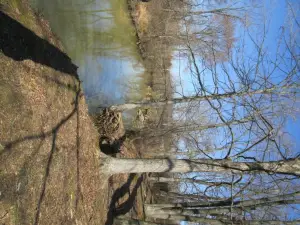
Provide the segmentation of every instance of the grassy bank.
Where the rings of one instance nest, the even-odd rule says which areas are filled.
[[[107,191],[106,178],[101,176],[99,169],[99,159],[98,134],[88,115],[87,108],[75,70],[76,66],[71,61],[62,51],[62,46],[55,36],[51,31],[49,24],[38,14],[32,11],[25,0],[0,0],[1,18],[0,45],[1,49],[0,56],[0,158],[0,224],[103,224],[106,219]]]

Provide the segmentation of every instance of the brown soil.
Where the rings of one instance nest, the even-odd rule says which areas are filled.
[[[99,167],[101,160],[99,156],[98,134],[88,114],[84,97],[80,87],[80,83],[74,71],[74,66],[65,54],[59,50],[63,49],[59,42],[52,33],[47,22],[30,10],[26,1],[16,0],[0,0],[1,20],[10,22],[1,23],[0,46],[0,91],[0,224],[105,224],[106,218],[108,201],[107,178],[100,174]],[[21,40],[13,40],[18,38],[18,34],[22,34],[25,38]],[[14,41],[13,46],[6,42]],[[7,33],[4,29],[12,29]]]
[[[39,15],[33,12],[28,6],[27,0],[0,0],[1,21],[0,38],[0,101],[0,224],[110,224],[116,213],[121,215],[129,212],[133,218],[144,219],[143,204],[149,189],[140,175],[115,175],[109,178],[101,174],[99,167],[101,160],[98,143],[99,135],[88,113],[84,97],[80,87],[80,82],[76,75],[76,67],[64,52],[62,45],[52,32],[48,23]],[[124,154],[118,157],[135,158],[141,156],[130,139],[124,142]]]

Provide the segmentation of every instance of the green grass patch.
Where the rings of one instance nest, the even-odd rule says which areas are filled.
[[[27,5],[28,4],[24,4],[22,0],[0,0],[0,2],[1,10],[7,13],[8,14],[18,18],[18,21],[28,28],[32,30],[36,28],[35,25],[35,16],[33,12],[31,11]]]

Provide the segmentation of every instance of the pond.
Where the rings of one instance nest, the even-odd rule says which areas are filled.
[[[75,64],[79,66],[78,72],[83,84],[83,88],[89,108],[89,113],[94,113],[99,111],[99,106],[103,107],[124,102],[126,99],[130,99],[130,89],[132,81],[136,82],[136,80],[141,79],[144,70],[137,47],[137,41],[134,27],[131,20],[126,0],[42,0],[31,0],[31,5],[43,15],[49,21],[53,31],[60,39],[67,53]]]

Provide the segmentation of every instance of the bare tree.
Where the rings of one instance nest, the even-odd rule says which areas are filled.
[[[155,173],[192,173],[202,177],[202,179],[191,179],[188,175],[171,178],[149,178],[164,182],[183,183],[187,186],[186,191],[168,191],[159,193],[171,198],[169,204],[149,205],[147,208],[149,217],[177,221],[186,220],[192,222],[216,224],[295,224],[299,221],[285,221],[281,215],[276,217],[276,209],[283,206],[299,204],[299,195],[297,183],[300,175],[299,157],[284,135],[285,124],[289,117],[298,113],[297,108],[299,93],[299,58],[297,52],[298,45],[292,35],[281,34],[275,55],[269,55],[265,48],[266,28],[262,30],[260,39],[255,39],[249,31],[249,40],[256,52],[246,56],[246,43],[240,40],[239,45],[232,45],[232,27],[227,23],[228,33],[222,32],[228,40],[225,60],[220,60],[219,53],[223,46],[214,39],[212,27],[206,27],[198,33],[191,29],[193,19],[185,15],[183,20],[184,32],[179,35],[183,45],[180,49],[181,53],[185,56],[188,63],[187,67],[192,78],[193,95],[186,96],[184,92],[177,92],[175,97],[145,102],[135,102],[111,107],[111,109],[120,111],[140,107],[158,108],[167,105],[173,105],[177,121],[166,125],[159,130],[151,127],[143,131],[159,135],[170,133],[177,138],[174,142],[180,153],[187,153],[189,149],[194,149],[200,153],[192,157],[187,154],[180,155],[181,160],[171,156],[161,159],[120,159],[104,157],[101,165],[106,174],[151,172]],[[205,16],[210,13],[218,16],[208,18],[216,20],[219,24],[224,22],[224,14],[207,10],[207,13],[200,11],[194,11],[192,16]],[[196,120],[202,112],[201,107],[206,108],[207,123],[202,123]],[[204,134],[210,135],[210,143],[206,146],[202,143]],[[269,215],[261,216],[259,210]],[[208,174],[215,177],[208,180]],[[228,180],[228,175],[232,175],[232,180]],[[277,197],[270,193],[276,192]],[[210,55],[205,57],[208,51]]]
[[[244,224],[255,224],[259,221],[252,220],[244,216],[245,212],[252,213],[256,210],[262,210],[267,207],[268,209],[264,209],[265,211],[270,210],[270,208],[282,205],[295,204],[299,204],[299,192],[296,192],[277,196],[259,198],[247,200],[235,200],[229,199],[220,201],[210,202],[188,202],[172,204],[146,204],[145,207],[146,213],[148,218],[152,218],[169,219],[175,220],[177,217],[179,221],[184,220],[194,222],[205,222],[205,219],[215,218],[217,220],[215,222],[223,223]],[[278,220],[269,220],[264,222],[263,224],[267,224],[267,222],[277,224],[284,222],[277,219]],[[291,224],[296,224],[295,221],[291,221],[290,220]]]
[[[104,172],[108,174],[125,173],[133,173],[154,172],[158,173],[165,172],[212,172],[225,172],[234,171],[244,173],[258,172],[273,173],[284,174],[296,176],[300,175],[299,159],[294,159],[278,161],[262,162],[234,162],[228,159],[222,160],[199,159],[195,160],[167,159],[133,159],[115,158],[104,156],[102,160],[102,168]]]

